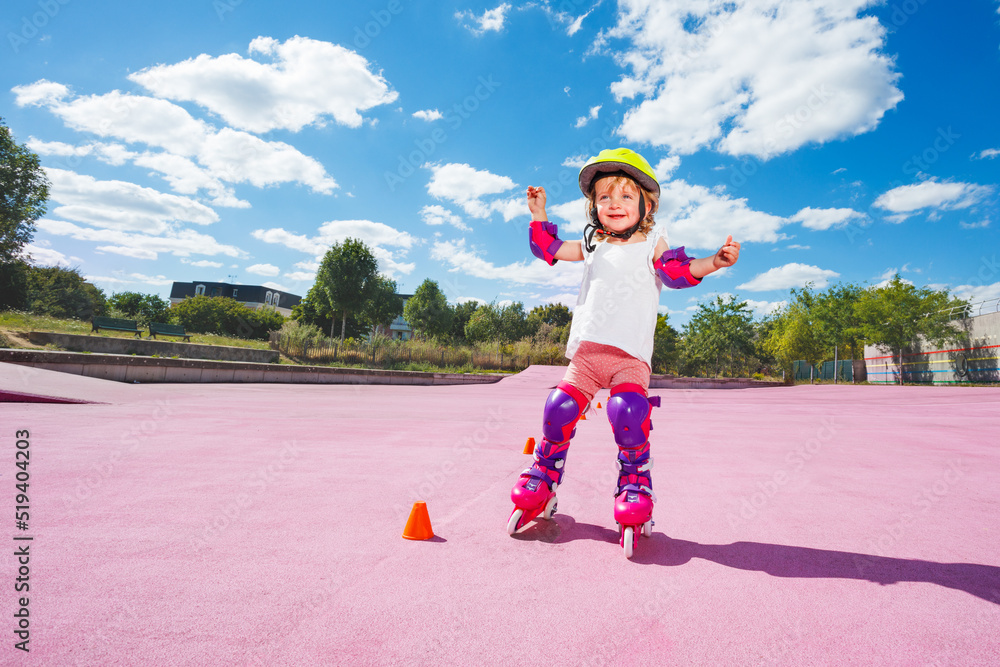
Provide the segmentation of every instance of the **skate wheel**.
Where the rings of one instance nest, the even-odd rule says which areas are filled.
[[[642,535],[647,538],[651,536],[652,532],[652,521],[648,521],[642,525]]]
[[[635,530],[633,526],[629,526],[623,529],[622,544],[627,559],[631,559],[634,553],[635,541],[636,537],[635,534]]]
[[[523,515],[523,510],[520,508],[515,508],[510,517],[507,526],[508,535],[514,535],[520,526],[518,526]]]
[[[542,514],[543,519],[547,520],[551,520],[553,516],[556,512],[558,503],[556,496],[552,496],[548,502]]]

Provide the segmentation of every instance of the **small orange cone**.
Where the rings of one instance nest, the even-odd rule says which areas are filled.
[[[587,418],[585,413],[581,413],[580,420],[586,420]]]
[[[529,437],[526,442],[523,452],[525,454],[533,454],[535,446],[535,440],[533,437]]]
[[[426,503],[422,501],[414,502],[414,504],[407,522],[402,536],[406,539],[415,540],[425,540],[435,537],[432,528]]]
[[[601,409],[602,407],[601,403],[599,401],[596,406],[598,408],[596,409]]]

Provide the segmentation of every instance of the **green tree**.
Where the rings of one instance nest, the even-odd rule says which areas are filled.
[[[480,302],[473,300],[469,300],[458,304],[453,308],[451,335],[452,339],[457,342],[463,342],[466,340],[465,333],[465,328],[474,313],[480,306]]]
[[[397,285],[395,281],[377,274],[367,287],[366,301],[361,314],[363,319],[371,328],[372,336],[376,333],[377,326],[387,326],[403,312],[403,302],[397,294]]]
[[[436,281],[425,279],[404,306],[404,318],[409,324],[413,330],[421,335],[433,338],[442,338],[447,336],[451,330],[454,312],[447,302]]]
[[[19,256],[23,248],[33,237],[36,220],[45,214],[50,183],[40,165],[38,156],[24,146],[16,143],[2,118],[0,118],[0,263],[10,262]]]
[[[377,261],[369,248],[362,241],[349,238],[342,243],[334,244],[325,255],[316,276],[317,294],[325,300],[325,305],[332,313],[341,313],[341,341],[345,336],[346,323],[349,315],[360,317],[370,288],[370,283],[376,279],[378,266]]]
[[[106,308],[106,298],[101,290],[86,282],[77,268],[70,269],[55,266],[51,267],[32,267],[28,274],[28,296],[29,308],[32,313],[60,318],[72,318],[86,320],[103,314]]]
[[[702,366],[711,365],[717,376],[728,356],[731,373],[733,366],[733,360],[736,355],[748,355],[753,353],[754,330],[751,313],[745,301],[738,301],[734,298],[726,299],[718,295],[713,302],[699,304],[698,310],[684,328],[685,350],[688,355]]]
[[[811,307],[814,300],[808,288],[803,292],[797,293],[797,299],[775,317],[769,328],[769,332],[764,343],[764,349],[777,360],[780,366],[788,372],[792,371],[794,361],[803,360],[813,366],[824,359],[828,348],[815,321],[815,313]]]
[[[652,357],[652,368],[655,373],[666,373],[676,368],[678,360],[678,333],[668,322],[668,316],[664,314],[658,314],[657,322],[654,333],[654,345]]]
[[[127,318],[137,320],[140,326],[146,326],[151,322],[166,323],[170,316],[170,303],[157,295],[127,291],[119,293],[114,293],[108,300],[108,305]]]
[[[896,355],[900,364],[899,382],[903,384],[902,361],[902,352],[918,342],[918,337],[922,337],[933,345],[938,346],[961,341],[965,334],[953,321],[948,310],[967,307],[967,302],[950,296],[946,291],[938,291],[927,287],[919,288],[904,282],[897,273],[886,285],[863,290],[855,305],[861,331],[867,342],[882,350]]]
[[[535,306],[528,314],[528,321],[534,320],[560,327],[565,326],[570,324],[572,320],[572,313],[568,307],[560,303],[555,303],[542,306]]]
[[[29,310],[29,277],[31,269],[27,263],[19,258],[8,261],[0,261],[0,311],[9,310]]]
[[[494,302],[482,306],[475,311],[466,327],[466,338],[471,342],[498,342],[502,344],[508,344],[521,339],[529,334],[527,318],[524,312],[522,303],[517,302],[501,306]]]
[[[303,299],[297,304],[292,307],[291,319],[297,320],[302,324],[316,326],[324,332],[330,332],[333,337],[341,337],[340,329],[344,329],[344,337],[357,338],[363,335],[366,330],[365,325],[352,316],[348,316],[345,323],[331,311],[324,295],[318,284],[314,284]]]

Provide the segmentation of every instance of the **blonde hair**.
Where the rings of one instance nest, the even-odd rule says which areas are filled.
[[[586,211],[586,218],[589,222],[593,219],[592,213],[596,207],[595,203],[596,185],[599,180],[611,179],[611,185],[623,188],[629,185],[644,196],[647,211],[637,231],[647,235],[655,225],[654,215],[658,209],[658,196],[647,190],[629,176],[621,174],[594,179],[586,199],[585,207]],[[594,234],[595,242],[603,242],[606,237],[602,234]]]

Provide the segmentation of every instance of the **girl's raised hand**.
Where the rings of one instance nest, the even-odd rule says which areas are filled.
[[[540,187],[529,186],[527,189],[527,203],[534,220],[548,220],[545,213],[546,197],[544,188]]]
[[[738,260],[740,248],[740,243],[733,240],[732,235],[728,235],[725,243],[716,254],[713,259],[714,268],[724,268],[734,265]]]

